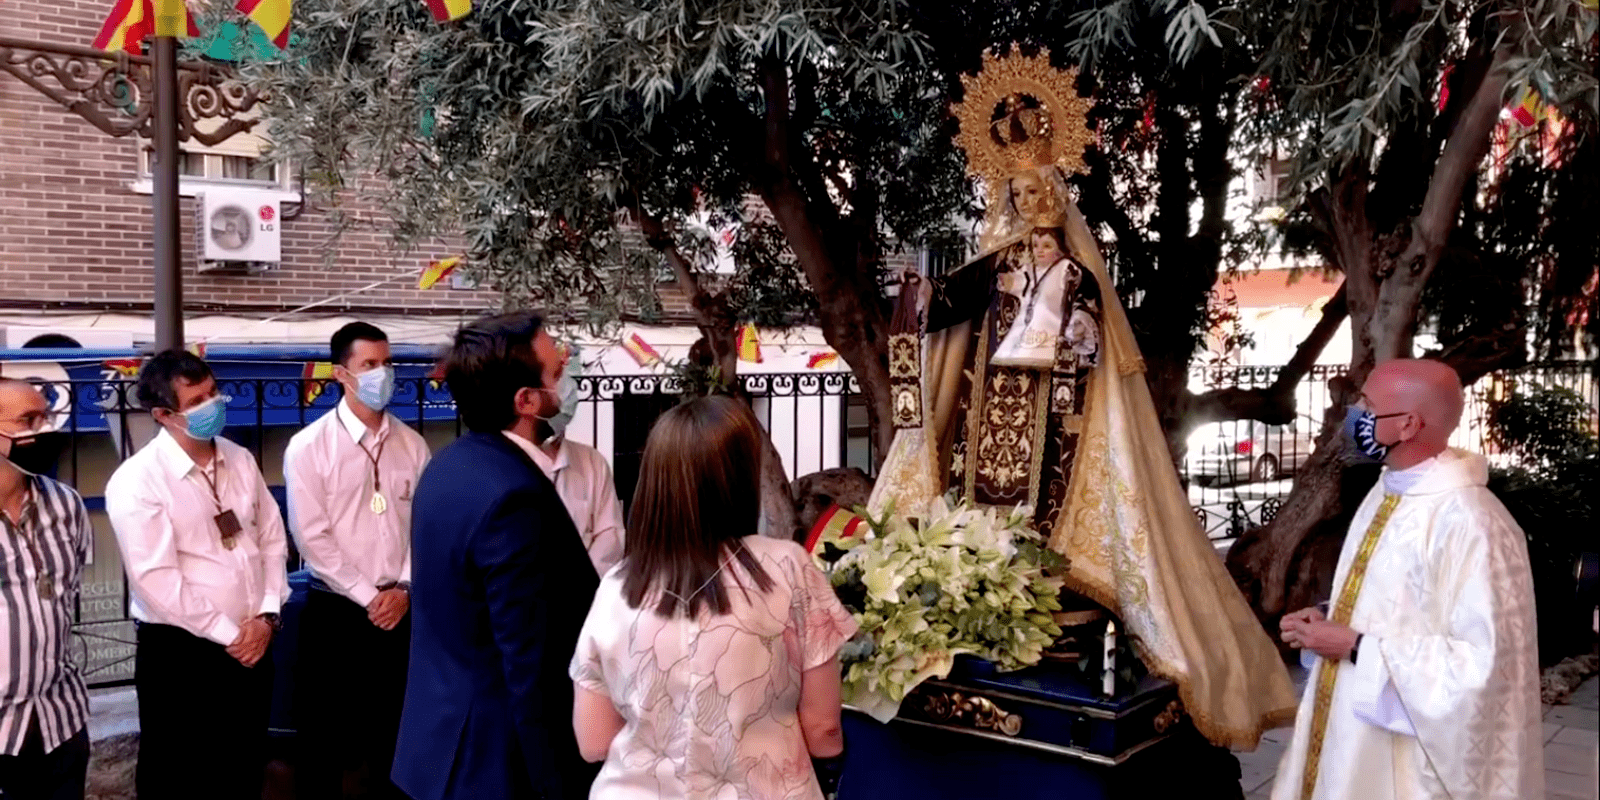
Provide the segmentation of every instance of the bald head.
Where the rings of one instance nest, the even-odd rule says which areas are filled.
[[[1420,426],[1405,421],[1408,442],[1434,455],[1447,447],[1450,436],[1459,424],[1464,407],[1464,391],[1459,377],[1453,368],[1439,361],[1428,359],[1396,359],[1379,364],[1369,376],[1362,390],[1371,410],[1379,414],[1412,413],[1421,420]]]

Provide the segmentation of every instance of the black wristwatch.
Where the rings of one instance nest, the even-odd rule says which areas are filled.
[[[1352,664],[1356,665],[1360,646],[1364,636],[1364,634],[1358,633],[1350,652],[1349,659]]]
[[[281,631],[282,627],[281,614],[268,612],[257,616],[267,622],[272,629],[274,633]]]
[[[840,781],[844,768],[844,755],[842,754],[827,758],[812,757],[812,764],[825,800],[834,800],[837,796]]]

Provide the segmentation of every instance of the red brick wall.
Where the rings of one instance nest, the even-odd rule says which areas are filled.
[[[129,187],[138,178],[136,144],[132,138],[114,139],[11,75],[0,72],[0,307],[62,307],[92,310],[145,309],[152,301],[151,197]],[[406,255],[396,251],[378,225],[347,231],[336,240],[329,216],[310,206],[298,219],[283,221],[283,263],[261,275],[199,274],[194,266],[194,200],[183,197],[180,208],[182,265],[186,307],[192,312],[288,310],[407,272],[415,274],[427,261],[450,253],[444,243]],[[83,46],[91,44],[113,0],[13,0],[0,5],[0,36]],[[443,284],[423,293],[408,276],[317,309],[325,313],[352,309],[421,314],[484,310],[498,307],[498,294],[488,291],[454,290]],[[669,286],[662,286],[667,322],[688,322],[688,302]],[[915,265],[915,253],[891,258],[890,269]],[[373,209],[360,209],[362,217],[375,216]]]

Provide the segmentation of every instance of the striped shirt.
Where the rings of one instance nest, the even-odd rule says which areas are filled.
[[[19,528],[8,516],[0,512],[0,755],[18,755],[32,721],[36,718],[45,752],[50,752],[84,728],[88,719],[88,700],[84,682],[71,656],[71,627],[78,600],[81,575],[92,541],[92,530],[84,504],[75,490],[43,476],[26,476],[29,484]]]

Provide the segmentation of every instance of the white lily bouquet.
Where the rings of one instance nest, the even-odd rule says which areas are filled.
[[[953,508],[941,498],[931,504],[925,517],[915,520],[888,511],[882,520],[869,520],[872,533],[847,539],[819,554],[839,598],[855,616],[861,632],[842,648],[845,702],[885,722],[894,717],[906,695],[926,679],[947,677],[957,655],[968,654],[993,662],[1001,672],[1035,665],[1061,632],[1051,615],[1060,608],[1061,579],[1046,573],[1066,566],[1063,558],[1046,548],[1041,536],[1031,527],[1028,509],[1020,508],[1007,514],[964,504]]]

